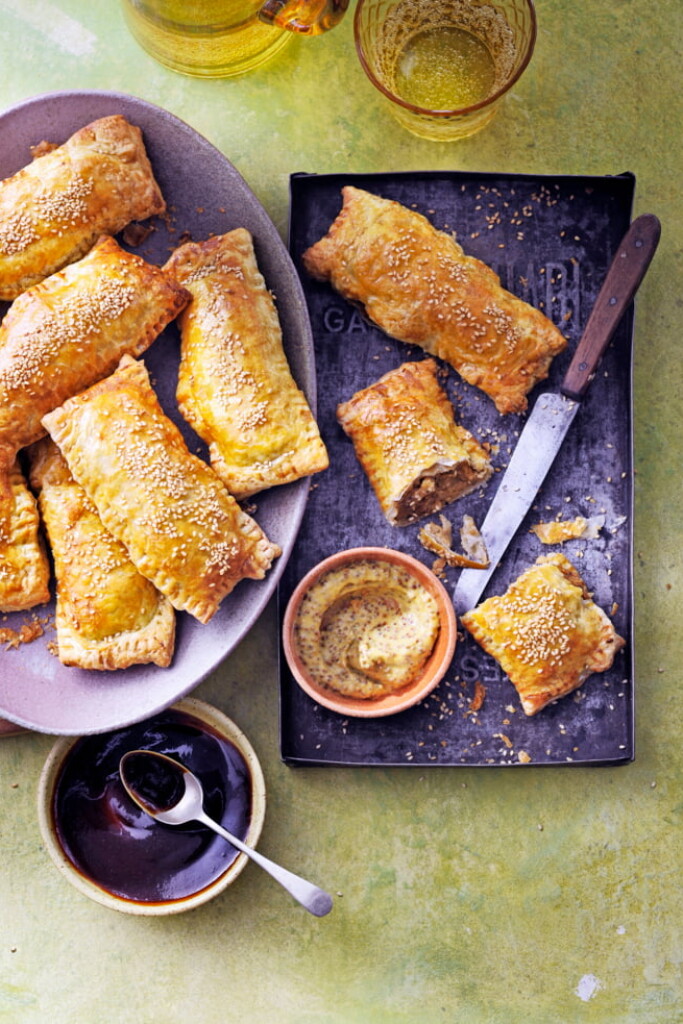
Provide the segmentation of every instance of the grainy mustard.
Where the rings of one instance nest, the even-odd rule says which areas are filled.
[[[438,609],[435,599],[417,579],[403,568],[388,562],[361,559],[328,572],[309,588],[302,600],[295,624],[295,641],[299,654],[307,669],[317,683],[344,695],[359,698],[373,698],[402,689],[417,677],[433,649],[440,627]]]

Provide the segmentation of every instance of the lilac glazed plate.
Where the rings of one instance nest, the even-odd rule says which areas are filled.
[[[133,250],[151,263],[163,264],[176,246],[189,237],[197,241],[242,226],[252,233],[259,265],[269,289],[276,297],[286,351],[294,377],[315,408],[315,369],[310,321],[299,278],[283,241],[259,201],[231,163],[216,148],[184,122],[157,106],[124,94],[94,91],[53,93],[32,98],[0,114],[0,178],[8,177],[32,160],[31,148],[44,141],[61,144],[77,129],[98,118],[118,112],[142,129],[147,152],[169,208],[166,216],[153,219],[154,230]],[[265,492],[256,498],[254,517],[283,552],[263,581],[243,580],[206,626],[184,613],[177,613],[176,651],[170,667],[142,666],[111,672],[97,672],[62,666],[54,653],[54,603],[2,617],[1,628],[16,631],[37,620],[45,624],[43,635],[28,643],[0,647],[0,715],[18,725],[41,732],[70,735],[92,734],[123,727],[153,715],[189,693],[234,649],[258,618],[274,591],[293,547],[307,501],[309,484],[304,480]],[[183,432],[191,449],[205,455],[205,447],[179,416],[174,399],[180,348],[177,327],[173,323],[157,338],[144,357],[164,409]],[[3,317],[8,305],[0,304]]]

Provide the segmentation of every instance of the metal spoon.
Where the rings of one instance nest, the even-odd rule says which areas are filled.
[[[315,916],[322,917],[329,913],[333,905],[332,897],[325,891],[271,861],[239,840],[206,814],[203,808],[203,790],[200,780],[183,764],[166,755],[151,750],[132,750],[122,756],[119,768],[120,776],[126,791],[139,807],[152,817],[166,824],[177,825],[196,820],[213,830],[254,861],[275,879],[306,909]]]

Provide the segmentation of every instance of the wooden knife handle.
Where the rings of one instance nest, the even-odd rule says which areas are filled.
[[[646,214],[637,218],[632,224],[620,244],[592,310],[585,329],[561,386],[562,393],[576,400],[582,398],[602,356],[647,270],[658,245],[662,227],[656,215]]]

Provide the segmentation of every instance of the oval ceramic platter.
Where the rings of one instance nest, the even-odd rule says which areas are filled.
[[[277,230],[239,173],[217,149],[177,117],[140,99],[112,92],[63,92],[33,98],[0,115],[0,178],[6,178],[31,161],[31,147],[43,141],[61,144],[77,129],[99,117],[119,112],[142,129],[146,148],[169,209],[167,217],[154,219],[154,231],[132,250],[152,263],[163,264],[172,250],[189,236],[195,241],[242,226],[251,231],[260,268],[277,302],[287,355],[295,378],[314,406],[315,372],[310,323],[298,276]],[[290,554],[306,504],[309,482],[305,480],[259,494],[250,510],[270,539],[280,545],[282,554],[263,581],[242,580],[206,626],[184,613],[177,613],[176,651],[171,667],[142,666],[111,672],[94,672],[63,666],[51,651],[55,641],[53,604],[1,617],[0,626],[15,630],[35,619],[47,623],[42,637],[15,647],[5,644],[0,649],[0,713],[12,722],[45,733],[75,735],[102,732],[143,720],[187,694],[229,654],[252,626],[273,593]],[[205,455],[205,448],[178,415],[174,398],[179,356],[179,337],[175,324],[158,337],[144,357],[164,409],[182,430],[191,449]]]

